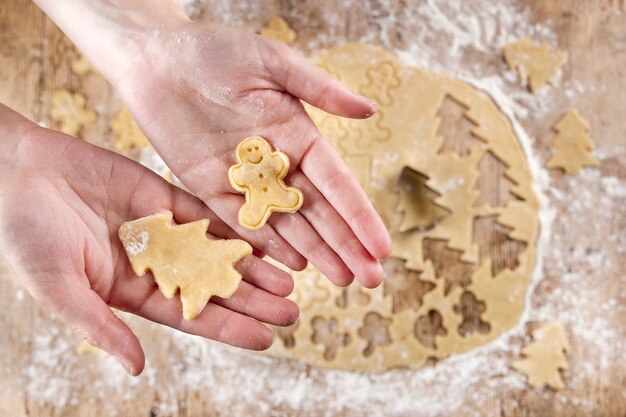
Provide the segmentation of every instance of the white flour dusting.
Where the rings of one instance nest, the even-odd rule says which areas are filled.
[[[391,0],[362,3],[366,12],[375,18],[368,33],[340,37],[344,24],[341,14],[325,10],[321,17],[327,29],[298,47],[305,52],[351,41],[369,42],[394,50],[405,63],[427,67],[458,77],[489,93],[512,122],[535,178],[535,188],[542,205],[537,265],[521,323],[489,345],[452,357],[418,371],[397,370],[371,375],[313,368],[298,362],[269,358],[163,328],[123,315],[133,328],[160,334],[168,344],[168,367],[152,367],[149,359],[161,351],[158,346],[145,346],[149,363],[140,378],[127,377],[112,358],[90,359],[100,378],[85,390],[102,405],[104,415],[116,415],[125,399],[139,397],[149,388],[159,387],[159,397],[152,402],[158,416],[177,415],[181,390],[201,389],[206,395],[205,401],[231,416],[269,415],[352,416],[394,416],[483,415],[485,403],[494,402],[507,416],[516,412],[527,388],[523,376],[510,369],[511,360],[519,357],[522,344],[528,341],[526,327],[530,321],[558,320],[564,323],[571,340],[577,340],[569,354],[580,359],[563,375],[568,388],[563,393],[539,392],[546,399],[557,398],[556,412],[597,413],[596,404],[588,399],[587,382],[599,378],[600,389],[617,382],[598,375],[598,370],[619,369],[626,375],[624,330],[609,326],[625,316],[626,308],[620,301],[625,299],[624,255],[626,251],[626,182],[618,177],[604,176],[597,170],[586,170],[572,177],[543,169],[545,154],[537,155],[543,145],[525,131],[533,120],[540,120],[553,110],[559,94],[571,101],[593,90],[574,82],[543,89],[537,97],[520,88],[517,74],[507,70],[499,55],[502,45],[528,35],[535,40],[554,44],[556,39],[551,26],[531,23],[530,12],[519,8],[514,1],[427,1],[417,4],[408,1],[405,8],[391,7]],[[70,331],[52,324],[35,338],[36,353],[24,376],[28,381],[28,395],[40,402],[60,406],[76,402],[74,382],[85,378],[85,359],[77,360]],[[263,8],[263,2],[177,0],[189,14],[254,29],[280,11]],[[568,240],[568,221],[588,225],[586,239]],[[394,35],[394,27],[409,27],[417,36],[407,40]],[[600,159],[622,154],[614,149],[600,148],[596,154]],[[600,278],[590,279],[590,271],[603,271]],[[614,298],[598,302],[608,291]]]
[[[137,256],[145,251],[147,248],[150,236],[148,232],[144,230],[145,231],[140,231],[139,235],[133,235],[132,240],[125,244],[125,249],[130,256]]]

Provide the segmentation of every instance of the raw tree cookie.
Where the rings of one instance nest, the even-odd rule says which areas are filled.
[[[84,125],[93,124],[96,120],[96,113],[85,108],[85,97],[79,93],[73,94],[67,90],[62,89],[56,91],[52,94],[50,116],[52,120],[60,123],[60,130],[65,133],[73,136],[77,135]]]
[[[295,41],[296,37],[295,31],[291,29],[286,20],[279,16],[277,16],[269,20],[266,25],[261,31],[260,34],[265,37],[271,39],[284,43],[289,45]]]
[[[227,298],[233,295],[241,280],[241,274],[235,270],[234,265],[241,259],[252,254],[252,247],[244,241],[235,239],[229,240],[209,240],[206,234],[210,220],[203,220],[181,225],[174,225],[172,212],[167,211],[126,223],[119,228],[119,236],[136,275],[140,276],[151,270],[160,290],[166,298],[171,299],[179,288],[183,311],[183,315],[186,320],[192,320],[200,313],[212,296]]]
[[[559,119],[553,128],[558,133],[549,146],[556,152],[546,164],[547,168],[560,168],[569,174],[577,173],[584,167],[596,167],[601,164],[590,152],[596,147],[587,133],[589,125],[575,110],[571,110]]]
[[[280,151],[274,151],[269,143],[261,137],[255,136],[244,139],[236,148],[236,154],[237,164],[230,168],[228,174],[230,182],[234,189],[245,194],[245,202],[239,211],[238,218],[241,225],[249,229],[254,230],[261,228],[266,222],[272,212],[296,212],[302,206],[303,200],[302,192],[298,188],[286,186],[283,180],[289,170],[290,165],[288,157]]]
[[[528,80],[532,92],[534,93],[547,83],[549,79],[555,75],[567,57],[567,53],[560,51],[556,51],[552,52],[550,46],[546,44],[540,45],[533,44],[528,38],[515,42],[504,47],[503,52],[505,60],[511,69],[516,69],[520,72],[520,76]]]
[[[553,322],[547,324],[533,332],[533,342],[523,349],[522,353],[526,356],[526,358],[515,362],[512,366],[517,370],[525,374],[528,378],[528,383],[532,386],[539,388],[546,385],[557,390],[564,389],[564,384],[558,371],[568,369],[568,362],[565,354],[569,349],[569,345],[563,328],[561,324],[557,322]]]

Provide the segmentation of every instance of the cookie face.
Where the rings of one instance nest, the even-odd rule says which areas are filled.
[[[270,144],[261,137],[255,136],[244,139],[237,147],[235,152],[237,163],[230,168],[228,173],[230,182],[234,189],[245,194],[245,202],[239,211],[238,216],[240,225],[251,230],[257,230],[265,224],[272,212],[295,212],[302,206],[303,200],[302,192],[294,187],[288,187],[283,180],[289,170],[290,165],[288,157],[280,151],[274,151]]]
[[[268,143],[261,139],[256,137],[252,137],[245,141],[239,146],[237,151],[239,160],[244,161],[248,163],[255,164],[259,164],[263,161],[264,155],[270,154],[271,150]],[[243,144],[245,146],[240,146]]]

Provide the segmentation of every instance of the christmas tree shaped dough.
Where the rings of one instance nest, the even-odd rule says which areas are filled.
[[[191,320],[199,314],[213,295],[228,299],[235,292],[241,280],[241,274],[234,269],[234,264],[244,257],[252,254],[252,246],[241,240],[208,240],[206,233],[210,220],[202,220],[191,223],[179,225],[173,224],[173,214],[167,211],[123,224],[119,230],[119,235],[136,276],[142,276],[146,271],[151,271],[160,290],[166,298],[171,299],[179,288],[183,311],[183,315],[186,320]]]
[[[560,390],[565,387],[560,375],[559,370],[568,368],[568,364],[565,352],[569,350],[569,345],[563,328],[561,324],[557,322],[553,322],[547,324],[533,332],[534,341],[521,352],[527,357],[512,364],[515,369],[527,375],[529,384],[535,387],[540,387],[546,385],[555,389]]]
[[[529,83],[531,91],[534,93],[546,84],[550,78],[554,76],[565,60],[568,55],[564,52],[558,51],[550,52],[550,46],[546,44],[541,45],[533,44],[527,37],[525,39],[515,42],[504,47],[503,52],[505,60],[511,69],[517,69],[523,77],[527,79]]]
[[[261,137],[255,136],[244,139],[236,148],[236,154],[237,164],[230,167],[228,174],[231,185],[235,190],[245,193],[245,202],[238,214],[239,222],[242,226],[252,230],[260,229],[266,222],[272,212],[296,212],[302,206],[303,200],[302,192],[294,187],[287,187],[283,180],[289,170],[290,165],[288,157],[280,151],[274,151],[269,143]]]
[[[584,166],[595,167],[599,166],[599,161],[591,155],[591,151],[596,147],[587,134],[589,128],[588,124],[574,109],[563,115],[553,128],[557,132],[557,136],[552,141],[549,146],[555,150],[555,154],[552,157],[545,165],[549,168],[562,168],[567,174],[578,173]]]

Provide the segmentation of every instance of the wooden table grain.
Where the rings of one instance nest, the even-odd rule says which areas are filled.
[[[582,85],[594,85],[598,87],[576,103],[577,108],[590,121],[592,136],[600,147],[618,148],[626,143],[626,124],[623,119],[626,95],[626,8],[624,0],[573,0],[553,1],[532,0],[520,2],[520,6],[529,7],[534,22],[552,22],[559,47],[569,51],[569,61],[564,69],[561,82],[575,80]],[[48,115],[50,93],[60,88],[76,91],[90,90],[91,105],[120,102],[98,76],[78,76],[71,71],[70,64],[77,55],[76,49],[57,27],[29,0],[4,0],[0,6],[0,101],[35,121],[50,125]],[[6,265],[0,263],[0,302],[4,311],[0,316],[0,417],[87,416],[111,415],[102,405],[102,401],[112,402],[121,416],[144,417],[159,415],[158,404],[166,384],[176,383],[176,376],[167,372],[133,398],[115,397],[90,401],[80,395],[83,385],[94,383],[87,372],[82,380],[73,381],[79,402],[58,407],[31,397],[33,384],[43,390],[47,383],[26,370],[42,355],[35,347],[40,329],[50,326],[55,320],[36,305],[12,280],[13,275]],[[495,391],[492,396],[474,407],[480,415],[499,416],[626,416],[626,368],[620,363],[597,371],[597,377],[583,380],[583,386],[572,387],[580,403],[559,404],[554,392],[533,390],[510,392],[505,386]],[[302,0],[271,0],[264,5],[266,16],[285,15],[302,39],[302,49],[307,50],[305,41],[324,28],[319,25],[324,8],[338,7],[337,2]],[[194,390],[186,388],[177,393],[178,416],[209,416],[228,415],[228,406],[207,400],[202,389]],[[528,120],[524,126],[535,139],[535,151],[545,160],[550,151],[547,146],[552,137],[549,128],[570,103],[565,96],[552,103],[553,111],[545,117]],[[609,247],[607,254],[613,261],[612,276],[603,278],[601,297],[594,301],[599,305],[617,296],[618,304],[626,304],[626,266],[622,255]],[[168,355],[180,355],[156,326],[137,323],[138,333],[148,347],[151,367],[166,367]],[[372,7],[363,7],[355,0],[337,16],[345,21],[343,32],[335,35],[342,40],[358,39],[368,28],[368,11],[376,9],[375,0],[365,1]],[[82,131],[84,138],[100,145],[110,145],[110,123],[115,106],[100,107],[98,122]],[[600,174],[626,180],[626,151],[603,157]],[[585,227],[574,219],[558,222],[553,231],[573,241],[585,240]],[[584,340],[573,340],[569,356],[573,371],[586,364],[597,365],[597,359],[586,357]],[[607,325],[612,327],[620,339],[615,342],[622,346],[626,337],[625,315],[613,315]],[[538,294],[560,286],[559,279],[547,267],[545,275],[537,290]],[[617,217],[602,224],[602,228],[607,234],[626,229],[625,219]],[[272,415],[314,415],[303,411],[278,408],[271,410]],[[552,187],[566,187],[566,177],[558,174],[552,177]],[[392,42],[401,48],[410,34],[400,32]],[[591,280],[600,278],[606,270],[589,271]],[[398,0],[385,3],[400,10],[406,2]],[[71,364],[59,366],[87,366],[84,359]],[[257,30],[263,22],[250,22]],[[259,415],[259,410],[250,409],[250,415]],[[348,409],[338,415],[354,415]],[[421,415],[418,409],[413,415]]]

